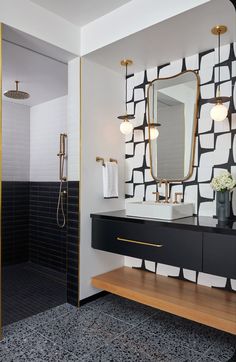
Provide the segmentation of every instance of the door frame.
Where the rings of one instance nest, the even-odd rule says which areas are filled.
[[[0,105],[0,339],[2,339],[2,287],[2,33],[3,25],[4,24],[0,23],[0,92],[1,96]]]

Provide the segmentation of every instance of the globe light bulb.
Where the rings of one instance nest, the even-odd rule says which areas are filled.
[[[131,133],[133,129],[133,125],[127,120],[124,120],[120,125],[120,130],[122,134],[127,135]]]
[[[221,103],[218,103],[214,105],[210,112],[210,115],[213,120],[219,122],[225,120],[226,116],[227,118],[228,111],[227,107]]]
[[[153,126],[150,126],[150,138],[151,140],[155,140],[159,135],[159,129],[158,131],[157,127]]]

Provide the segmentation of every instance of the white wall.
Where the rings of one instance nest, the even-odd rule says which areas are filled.
[[[56,46],[78,55],[80,54],[80,29],[69,22],[49,11],[27,0],[0,0],[0,22],[13,27],[33,36]]]
[[[30,121],[31,125],[30,130],[30,181],[59,181],[59,161],[57,155],[59,151],[59,137],[60,133],[66,133],[67,129],[67,95],[41,104],[30,108]]]
[[[91,277],[116,268],[123,265],[124,258],[117,255],[101,252],[91,248],[91,224],[90,213],[124,209],[124,161],[125,147],[124,140],[119,130],[119,121],[117,117],[123,110],[123,102],[124,96],[123,92],[124,84],[124,79],[115,73],[101,66],[84,59],[82,59],[82,156],[81,173],[82,177],[80,185],[81,189],[81,219],[80,226],[81,230],[80,251],[80,299],[83,299],[99,291],[91,286]],[[104,200],[102,192],[102,168],[101,164],[95,161],[96,156],[100,156],[106,159],[112,157],[118,160],[119,170],[119,191],[120,197],[117,199],[110,199]]]
[[[1,104],[3,105],[2,124],[2,151],[3,155],[2,162],[2,181],[29,181],[30,148],[30,143],[29,139],[30,133],[30,107],[10,102],[4,102]]]
[[[68,181],[75,181],[80,179],[80,58],[78,57],[68,63],[68,112],[67,123],[68,145]]]

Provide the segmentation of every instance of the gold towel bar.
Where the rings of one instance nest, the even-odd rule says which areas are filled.
[[[117,237],[118,242],[119,241],[123,241],[127,242],[132,243],[143,245],[155,247],[160,248],[164,246],[161,244],[155,244],[144,242],[134,240],[128,239]]]
[[[104,165],[105,167],[105,162],[104,158],[97,156],[96,158],[96,162],[101,162],[103,167]],[[110,158],[109,161],[112,162],[118,163],[118,161],[116,159]]]

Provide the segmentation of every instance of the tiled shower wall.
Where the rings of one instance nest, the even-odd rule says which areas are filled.
[[[3,181],[2,184],[2,255],[3,265],[10,265],[25,262],[27,262],[29,258],[29,237],[28,239],[29,231],[29,181]]]
[[[29,211],[29,173],[30,151],[30,141],[29,137],[30,131],[30,112],[29,107],[4,101],[3,103],[2,126],[2,153],[3,155],[2,170],[2,256],[4,265],[8,265],[28,261],[28,248],[29,244],[28,235]]]
[[[174,192],[183,192],[185,202],[195,202],[195,214],[201,216],[215,216],[215,196],[210,186],[210,180],[222,170],[227,169],[236,177],[236,51],[236,43],[222,46],[221,51],[221,64],[217,64],[217,50],[212,49],[200,54],[196,54],[155,68],[146,70],[128,77],[128,113],[135,113],[134,133],[126,138],[126,199],[133,198],[137,200],[154,200],[152,192],[156,190],[157,186],[150,174],[150,166],[148,140],[147,105],[147,89],[149,82],[158,77],[169,77],[186,70],[194,70],[198,72],[200,77],[200,92],[198,122],[196,138],[196,149],[193,174],[191,178],[182,184],[171,184],[172,197]],[[220,277],[160,264],[156,265],[149,261],[143,261],[146,268],[160,274],[184,278],[203,285],[230,288],[236,290],[236,281]],[[208,99],[214,97],[215,91],[219,84],[217,69],[221,66],[221,94],[230,97],[228,118],[222,122],[213,122],[210,116],[210,111],[212,104],[208,103]],[[236,218],[236,191],[232,193],[231,212],[231,217]],[[141,266],[142,260],[135,259],[126,257],[125,264],[129,266]]]
[[[3,265],[9,265],[29,261],[67,274],[67,300],[74,305],[78,305],[78,292],[79,224],[79,173],[77,164],[77,173],[68,172],[69,180],[64,186],[68,192],[68,198],[64,208],[67,218],[67,227],[61,230],[56,224],[56,214],[59,186],[59,160],[57,156],[59,149],[59,134],[69,132],[68,142],[72,141],[70,145],[69,160],[77,140],[79,136],[71,131],[78,127],[74,114],[67,114],[67,97],[65,96],[31,108],[8,102],[4,102],[3,111],[3,154],[2,235]],[[73,164],[78,163],[79,157],[73,156]],[[72,181],[75,176],[77,177],[77,181]]]
[[[78,243],[80,231],[79,218],[79,181],[68,181],[68,189],[67,212],[67,268],[67,301],[74,305],[78,305],[79,293],[79,288],[78,290],[79,282],[79,267],[78,263],[79,249],[79,243]]]
[[[59,151],[59,137],[60,133],[66,133],[67,129],[67,96],[63,96],[41,104],[31,107],[30,112],[30,218],[29,241],[29,256],[31,261],[46,267],[54,269],[61,272],[66,272],[66,241],[67,235],[66,228],[61,229],[57,226],[56,219],[56,213],[59,188],[59,159],[57,155]],[[67,163],[65,163],[65,175],[66,171]],[[66,183],[63,187],[67,188]]]
[[[34,263],[65,273],[66,271],[66,248],[67,228],[58,228],[56,221],[56,214],[59,186],[59,182],[30,182],[30,202],[29,207],[30,211],[29,222],[29,260]],[[65,205],[65,214],[66,212],[66,203]]]

